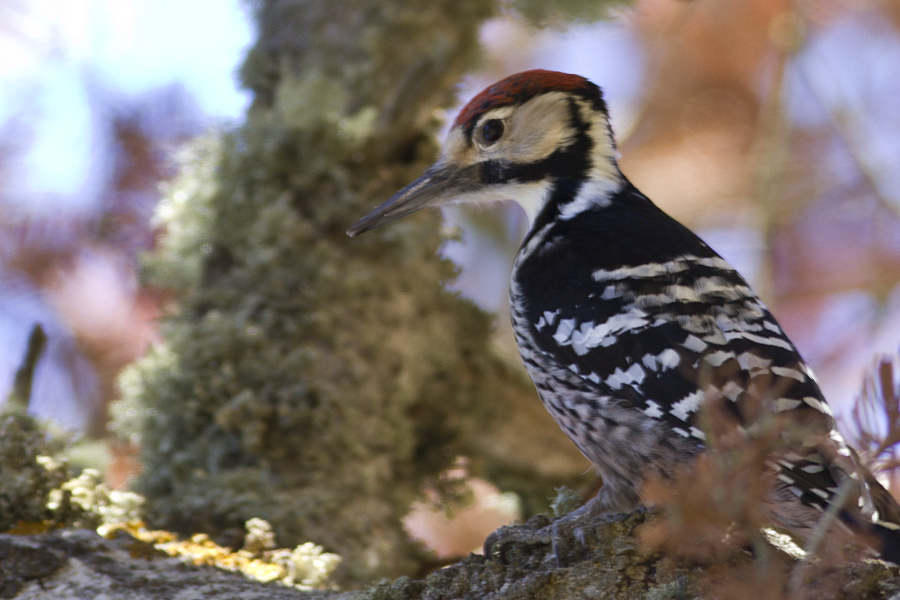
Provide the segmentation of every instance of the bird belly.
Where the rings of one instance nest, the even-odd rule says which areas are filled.
[[[675,433],[664,422],[648,419],[636,409],[626,404],[620,399],[599,394],[585,385],[583,379],[567,370],[552,366],[537,366],[534,360],[526,359],[527,347],[520,345],[527,369],[538,390],[542,403],[563,431],[593,464],[603,480],[603,487],[599,495],[608,512],[629,510],[640,503],[640,491],[647,477],[669,478],[683,464],[690,461],[698,452],[697,444]]]

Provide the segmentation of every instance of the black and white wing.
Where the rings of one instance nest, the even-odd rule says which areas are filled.
[[[566,396],[598,408],[615,406],[626,411],[597,410],[606,420],[636,412],[683,440],[678,447],[703,449],[706,435],[698,416],[704,402],[717,397],[739,426],[753,422],[761,410],[791,414],[791,420],[834,442],[836,450],[849,458],[849,469],[834,464],[813,447],[797,447],[776,466],[781,487],[806,506],[822,510],[836,493],[837,481],[855,475],[850,455],[834,428],[834,421],[814,377],[772,315],[739,274],[700,239],[634,191],[636,200],[625,210],[618,210],[616,203],[600,211],[582,213],[558,227],[535,232],[541,242],[531,253],[523,252],[516,269],[513,292],[528,298],[517,307],[514,297],[514,320],[526,363],[544,400],[563,405],[549,408],[583,451],[593,443],[567,425],[566,410],[586,410],[580,406],[566,406]]]

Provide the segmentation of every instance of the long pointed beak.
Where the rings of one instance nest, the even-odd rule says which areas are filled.
[[[477,166],[457,167],[436,163],[427,169],[423,175],[402,189],[347,230],[347,235],[351,237],[392,222],[427,207],[436,206],[457,199],[477,189],[480,185]]]

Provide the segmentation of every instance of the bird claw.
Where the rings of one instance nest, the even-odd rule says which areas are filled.
[[[492,560],[496,560],[504,564],[508,564],[510,551],[515,546],[524,546],[529,547],[553,544],[553,537],[552,524],[545,515],[537,515],[521,526],[502,526],[487,537],[484,543],[484,556]]]
[[[519,526],[504,526],[490,534],[486,539],[484,545],[484,555],[488,558],[508,565],[516,547],[550,546],[550,555],[559,567],[564,566],[565,558],[576,552],[583,551],[588,548],[588,536],[590,524],[587,514],[576,512],[551,521],[545,515],[539,515],[529,520],[526,524]]]

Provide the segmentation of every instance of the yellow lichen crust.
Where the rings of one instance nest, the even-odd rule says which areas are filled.
[[[138,521],[142,518],[143,497],[132,492],[112,490],[105,484],[100,473],[94,469],[84,469],[78,476],[67,481],[58,488],[51,491],[47,505],[57,519],[69,526],[80,527],[96,527],[102,535],[105,528],[124,523]]]
[[[264,582],[275,582],[305,590],[323,590],[336,588],[331,577],[340,562],[340,556],[322,551],[322,547],[311,543],[301,544],[293,550],[272,548],[254,552],[246,548],[236,551],[218,545],[205,534],[196,534],[185,540],[180,540],[176,534],[168,531],[148,529],[143,522],[132,521],[106,527],[101,533],[111,539],[118,530],[123,531],[165,553],[191,564],[212,566],[234,572],[239,572],[253,579]],[[247,525],[248,535],[260,528],[271,531],[271,527],[262,519],[253,519]]]

